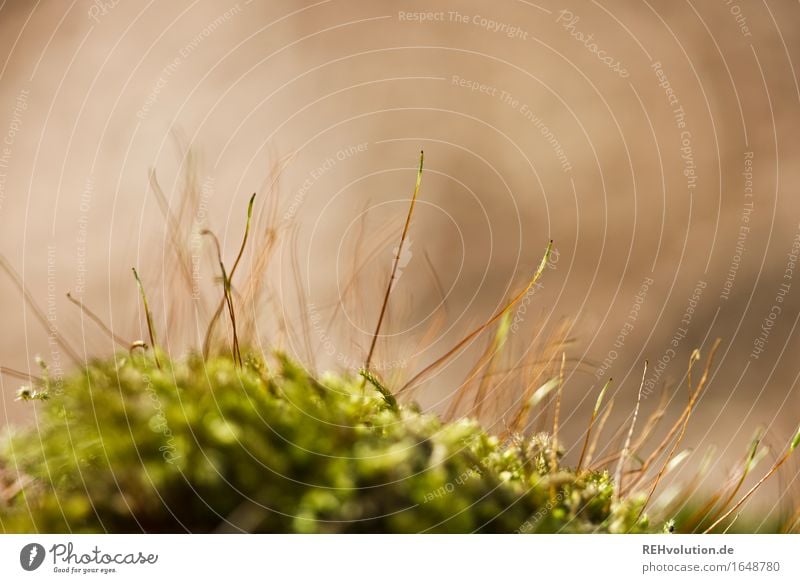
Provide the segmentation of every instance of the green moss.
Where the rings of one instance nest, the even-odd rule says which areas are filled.
[[[0,505],[1,528],[8,532],[149,532],[239,530],[265,532],[635,532],[649,530],[646,517],[636,522],[642,499],[615,501],[613,483],[607,473],[575,474],[549,467],[552,443],[546,434],[502,443],[468,419],[446,424],[409,406],[396,406],[369,381],[330,375],[317,380],[289,360],[278,358],[272,370],[260,359],[249,354],[240,369],[228,356],[172,362],[162,355],[161,368],[141,354],[96,362],[66,380],[60,392],[36,403],[38,426],[8,439],[1,457],[5,470],[31,479],[30,484]]]

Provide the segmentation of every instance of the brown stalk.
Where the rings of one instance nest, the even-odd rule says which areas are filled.
[[[691,525],[692,533],[708,520],[713,521],[720,515],[735,497],[741,488],[745,480],[757,462],[758,452],[763,450],[757,449],[763,435],[760,429],[752,441],[744,460],[743,467],[738,479],[734,476],[729,477],[723,485],[715,491],[713,495],[696,511],[685,521],[687,531]],[[723,503],[718,505],[725,492],[731,490]]]
[[[500,322],[498,331],[492,339],[485,352],[481,360],[485,360],[486,364],[481,375],[473,406],[473,412],[478,419],[482,413],[489,388],[490,376],[493,371],[497,361],[497,357],[507,338],[508,312]]]
[[[682,481],[682,486],[678,494],[674,496],[671,502],[658,512],[662,515],[678,515],[686,508],[686,501],[695,499],[695,494],[698,490],[704,476],[707,476],[707,472],[712,460],[716,458],[717,450],[714,446],[710,446],[707,450],[699,464],[697,471],[689,479]],[[682,533],[696,533],[708,516],[708,512],[722,496],[723,494],[735,480],[733,476],[728,476],[723,485],[719,487],[705,504],[688,518],[681,521],[680,529]]]
[[[649,415],[642,431],[636,439],[631,447],[632,456],[641,449],[666,413],[669,398],[669,394],[665,387],[660,398],[659,403],[654,411]],[[608,455],[597,462],[598,465],[605,466],[617,461],[621,454],[621,450]],[[638,468],[635,472],[640,472]],[[630,471],[625,473],[632,473]]]
[[[551,240],[548,244],[546,251],[538,268],[534,276],[526,287],[507,305],[488,320],[466,336],[443,355],[427,366],[408,381],[400,390],[400,392],[404,391],[418,382],[440,366],[443,363],[450,359],[454,354],[496,322],[520,300],[521,300],[536,283],[543,272],[546,266],[553,248],[553,241]]]
[[[673,425],[670,430],[660,443],[644,462],[640,468],[640,474],[634,482],[633,486],[639,483],[650,466],[667,447],[681,427],[685,419],[691,411],[691,401],[684,409]]]
[[[142,301],[145,313],[147,326],[156,366],[160,369],[161,367],[158,356],[157,349],[156,334],[151,313],[143,285],[135,267],[132,267],[132,271],[138,287]]]
[[[478,376],[481,370],[487,363],[491,357],[491,343],[488,343],[486,348],[476,360],[475,364],[472,366],[466,376],[457,389],[455,396],[448,407],[444,416],[450,418],[454,417],[457,411],[466,398],[473,386],[473,382]],[[472,401],[472,409],[474,409],[478,402],[477,394]],[[412,392],[419,387],[411,387]]]
[[[771,469],[733,506],[704,531],[704,534],[707,534],[728,518],[732,514],[738,510],[761,486],[785,464],[800,443],[800,426],[786,451],[775,463]]]
[[[356,250],[353,254],[354,258],[352,267],[346,283],[341,294],[341,300],[324,307],[327,309],[332,307],[334,311],[330,319],[330,325],[334,322],[343,307],[344,299],[349,298],[351,294],[358,291],[356,284],[358,283],[358,278],[361,274],[378,255],[384,251],[386,246],[391,238],[391,233],[380,238],[375,244],[367,245],[368,249],[368,253],[364,254],[359,250],[362,248],[361,236],[359,236],[356,246]],[[363,261],[357,262],[358,257],[363,257]]]
[[[758,448],[761,441],[761,436],[759,435],[754,439],[743,469],[739,478],[731,491],[725,499],[719,506],[717,511],[711,516],[711,521],[715,520],[734,499],[740,490],[753,467],[753,463],[758,453]]]
[[[45,380],[40,377],[11,368],[10,367],[0,366],[0,373],[5,374],[23,380],[30,381],[43,384]]]
[[[649,502],[671,458],[674,454],[684,437],[693,410],[707,383],[715,354],[721,342],[721,338],[717,338],[712,346],[705,366],[702,375],[694,392],[690,393],[690,397],[684,413],[681,417],[683,418],[678,436],[657,475],[651,487],[648,495],[640,511],[640,516]],[[689,365],[689,369],[699,356],[699,352],[695,350],[692,354]],[[644,475],[647,468],[643,464],[639,477],[635,483],[638,483]]]
[[[404,244],[409,230],[421,183],[424,159],[424,151],[421,151],[417,177],[408,212],[394,261],[389,281],[386,288],[378,320],[372,338],[367,356],[365,360],[364,369],[369,371],[372,359],[388,305],[390,295],[393,288],[396,275]]]
[[[427,346],[434,341],[435,336],[443,329],[447,316],[446,295],[433,265],[426,251],[424,257],[438,293],[439,293],[439,305],[430,324],[420,340],[417,344],[422,347]],[[451,418],[451,405],[443,417],[445,418]],[[413,391],[409,395],[410,399],[413,395]],[[462,393],[459,389],[457,396]]]
[[[446,311],[446,301],[447,297],[444,288],[427,251],[428,250],[424,250],[423,255],[427,269],[434,283],[434,285],[440,298],[440,304]]]
[[[591,433],[601,407],[604,396],[611,383],[613,382],[613,378],[609,378],[602,388],[597,399],[588,425],[579,460],[575,472],[576,476],[580,475],[583,464],[589,443]]]
[[[489,376],[507,375],[513,373],[526,373],[531,369],[535,367],[540,367],[543,365],[552,363],[552,359],[538,358],[530,358],[528,361],[518,365],[499,368],[490,373]],[[567,357],[567,364],[575,365],[575,371],[585,372],[589,372],[597,368],[587,364],[586,360],[582,360],[572,357]]]
[[[358,306],[362,305],[359,297],[355,297],[359,291],[356,285],[360,274],[374,257],[384,249],[392,235],[390,231],[384,242],[369,246],[369,253],[365,250],[366,222],[371,201],[368,199],[363,205],[359,214],[358,229],[353,251],[351,254],[352,262],[347,280],[333,306],[333,310],[328,320],[327,329],[332,330],[339,315],[344,311],[360,315],[363,310],[359,310]],[[385,229],[378,229],[377,232],[387,234]],[[359,321],[357,326],[361,327],[363,322]]]
[[[314,364],[313,351],[311,347],[311,336],[309,324],[310,313],[307,300],[308,295],[303,284],[302,272],[299,261],[299,227],[293,230],[291,248],[291,263],[292,275],[294,280],[295,294],[299,310],[302,336],[301,339],[305,349],[307,365],[312,368],[313,373]]]
[[[531,401],[534,391],[538,389],[542,376],[547,376],[557,357],[569,340],[566,336],[571,324],[566,320],[562,325],[547,338],[541,351],[543,358],[538,363],[532,358],[534,354],[533,349],[528,352],[534,362],[528,364],[533,371],[525,377],[530,379],[522,396],[521,405],[514,416],[510,424],[511,431],[520,432],[523,427],[527,426],[531,410]],[[546,408],[542,423],[542,431],[546,420]]]
[[[253,317],[246,318],[243,327],[243,337],[253,342],[257,324],[256,311],[257,311],[256,302],[263,298],[262,294],[265,277],[264,277],[270,262],[277,238],[275,230],[268,229],[263,241],[257,245],[258,252],[247,277],[247,281],[242,298],[242,306],[253,306]]]
[[[233,338],[232,353],[234,360],[241,367],[241,356],[239,352],[238,339],[236,326],[235,311],[233,305],[230,289],[230,280],[225,268],[221,253],[221,248],[218,240],[215,234],[208,230],[203,230],[200,234],[211,237],[215,245],[219,265],[221,272],[223,287],[223,306],[227,306],[232,327]]]
[[[191,275],[189,271],[183,248],[180,243],[181,225],[172,212],[170,208],[165,194],[158,181],[155,169],[151,168],[149,174],[149,180],[151,188],[154,194],[160,210],[168,226],[167,230],[170,236],[170,243],[174,252],[178,257],[181,270],[187,285],[191,288]]]
[[[59,347],[67,354],[74,364],[81,366],[83,362],[76,352],[62,339],[55,326],[49,323],[44,313],[34,300],[32,296],[24,285],[21,278],[8,262],[4,256],[0,255],[0,266],[10,278],[23,296],[24,299],[45,331],[53,338]]]
[[[564,381],[564,372],[566,356],[564,352],[562,352],[561,366],[560,366],[558,386],[556,394],[553,429],[552,433],[551,460],[550,468],[552,474],[558,471],[558,438],[560,415],[561,404]]]
[[[649,361],[645,360],[643,374],[638,393],[636,404],[631,423],[622,451],[617,467],[615,475],[615,484],[616,486],[615,493],[618,500],[621,495],[622,491],[622,482],[624,466],[630,451],[630,444],[639,412],[644,384]]]
[[[257,193],[253,193],[248,204],[247,217],[245,230],[242,242],[240,248],[229,275],[226,277],[222,259],[220,246],[216,237],[212,235],[216,243],[218,259],[223,271],[223,284],[228,286],[225,290],[222,298],[209,322],[203,344],[203,354],[207,359],[209,352],[211,339],[215,325],[227,303],[229,303],[229,285],[231,280],[235,273],[244,252],[248,238],[250,227],[254,202]],[[209,230],[205,229],[200,234],[207,235],[211,233]],[[232,304],[229,308],[233,319]],[[236,334],[234,325],[234,334]]]
[[[435,337],[443,328],[446,321],[447,315],[445,310],[442,308],[437,311],[432,321],[418,343],[419,346],[427,346],[432,343]],[[444,416],[445,419],[452,419],[452,411],[450,406]],[[408,393],[408,398],[413,398],[414,391],[413,390]],[[457,394],[461,394],[460,390]]]
[[[590,468],[592,460],[604,428],[613,408],[613,406],[616,398],[612,397],[605,411],[601,417],[598,423],[594,439],[593,439],[586,457],[586,467]]]
[[[65,294],[69,301],[75,305],[106,334],[115,342],[124,348],[130,347],[130,342],[123,339],[112,331],[99,317],[83,304],[82,300],[78,300],[73,297],[69,291]]]
[[[280,229],[278,222],[278,211],[280,184],[283,171],[291,161],[296,154],[292,153],[281,158],[273,160],[267,178],[257,192],[266,192],[266,198],[253,222],[253,232],[262,234],[253,242],[254,250],[254,255],[244,283],[241,304],[252,309],[252,316],[246,318],[240,327],[241,337],[251,344],[257,344],[258,313],[262,313],[255,304],[260,301],[268,301],[268,297],[263,293],[266,281],[265,275],[276,246]]]
[[[799,508],[790,519],[786,521],[785,525],[783,528],[783,532],[787,534],[794,532],[796,527],[800,526],[800,508]]]
[[[649,416],[641,433],[632,446],[632,451],[635,453],[639,451],[647,441],[659,423],[666,413],[669,399],[669,393],[665,389],[662,393],[659,403],[654,412]]]

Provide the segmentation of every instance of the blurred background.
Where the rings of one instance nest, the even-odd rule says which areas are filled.
[[[5,0],[0,5],[0,251],[41,311],[43,326],[11,277],[0,278],[0,365],[36,374],[39,354],[56,374],[75,366],[55,338],[70,346],[78,360],[110,354],[113,343],[64,296],[69,290],[127,341],[147,337],[130,266],[139,266],[171,354],[201,345],[209,312],[219,295],[217,264],[200,229],[215,231],[229,265],[240,246],[249,195],[258,191],[255,230],[278,235],[264,283],[268,299],[242,317],[255,322],[263,346],[278,346],[319,368],[357,369],[366,354],[412,192],[420,149],[426,151],[423,184],[374,363],[390,379],[408,378],[501,308],[530,279],[551,237],[556,248],[540,284],[515,313],[505,371],[492,391],[500,403],[488,423],[500,428],[523,376],[513,369],[559,329],[569,336],[562,422],[567,439],[580,439],[600,387],[612,375],[616,412],[608,427],[625,422],[634,407],[645,360],[649,360],[642,409],[647,416],[667,390],[667,429],[687,403],[686,368],[694,348],[705,358],[715,338],[722,339],[708,387],[692,419],[685,445],[695,449],[684,466],[694,472],[714,444],[707,487],[736,467],[757,427],[764,426],[773,459],[796,431],[800,401],[797,323],[800,316],[800,213],[797,129],[800,125],[800,91],[794,67],[800,56],[800,8],[796,2],[527,2],[201,1],[158,2]],[[415,393],[422,407],[442,412],[484,345],[482,337]],[[180,233],[198,257],[192,274],[201,302],[176,283],[171,215],[190,221]],[[3,374],[1,425],[35,423],[35,408],[13,400],[21,380]],[[764,490],[759,502],[769,512],[788,508],[797,475],[797,463]],[[164,193],[155,194],[153,173]]]

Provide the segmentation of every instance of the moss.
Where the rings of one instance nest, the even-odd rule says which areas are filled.
[[[642,499],[615,500],[613,484],[607,473],[575,474],[549,467],[552,444],[545,434],[503,443],[468,419],[446,424],[409,406],[394,404],[371,383],[359,377],[326,376],[318,380],[284,357],[271,365],[249,354],[240,369],[229,357],[200,358],[195,356],[176,363],[162,355],[159,369],[151,358],[138,354],[96,362],[66,380],[61,391],[31,405],[37,407],[38,426],[5,441],[1,464],[31,482],[0,505],[2,528],[7,532],[171,532],[175,531],[340,532],[639,532],[649,530],[646,517],[636,522]]]

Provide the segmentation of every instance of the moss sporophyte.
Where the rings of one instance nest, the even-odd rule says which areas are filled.
[[[271,348],[263,349],[255,316],[242,317],[259,299],[279,229],[273,225],[260,232],[254,217],[255,193],[249,199],[243,236],[233,263],[227,264],[218,238],[207,228],[191,235],[213,244],[214,270],[219,282],[200,347],[177,359],[158,343],[157,323],[169,320],[153,313],[140,272],[133,270],[149,341],[121,338],[79,299],[67,296],[121,351],[112,356],[85,362],[46,317],[9,263],[0,256],[0,263],[57,348],[74,362],[73,373],[40,359],[40,375],[0,366],[0,373],[26,381],[16,396],[36,408],[37,426],[10,432],[0,443],[0,530],[7,532],[401,532],[610,533],[726,531],[735,526],[744,505],[767,480],[780,471],[800,444],[800,429],[774,463],[749,490],[745,484],[760,461],[769,457],[758,431],[740,467],[710,496],[697,498],[691,479],[670,505],[655,495],[664,478],[692,454],[681,447],[689,422],[708,386],[718,341],[713,344],[699,379],[692,376],[701,351],[693,351],[686,369],[689,393],[685,406],[659,441],[658,423],[667,416],[667,399],[639,423],[640,408],[649,391],[646,365],[629,420],[611,439],[604,431],[615,405],[626,403],[616,391],[606,400],[611,378],[599,389],[577,448],[566,447],[564,402],[569,325],[558,329],[513,372],[513,394],[505,397],[495,380],[512,337],[522,333],[514,310],[526,306],[556,251],[550,240],[536,269],[527,273],[520,291],[459,340],[418,366],[404,357],[381,362],[403,362],[402,372],[375,362],[398,271],[407,267],[406,247],[422,179],[423,157],[421,152],[412,197],[365,354],[347,357],[350,371],[315,375],[312,349],[305,365]],[[485,344],[443,414],[423,413],[413,396],[437,380],[439,371],[484,338]],[[152,174],[151,181],[171,232],[176,279],[198,303],[193,257],[179,242],[184,231]],[[493,422],[499,436],[486,431],[480,424],[499,408],[505,413]],[[315,330],[323,326],[317,307],[299,294],[305,313],[311,305]],[[439,313],[428,333],[435,337],[446,319]],[[800,520],[797,510],[783,528],[794,529]],[[243,264],[251,265],[246,280],[238,271]],[[574,466],[565,452],[576,451]]]

